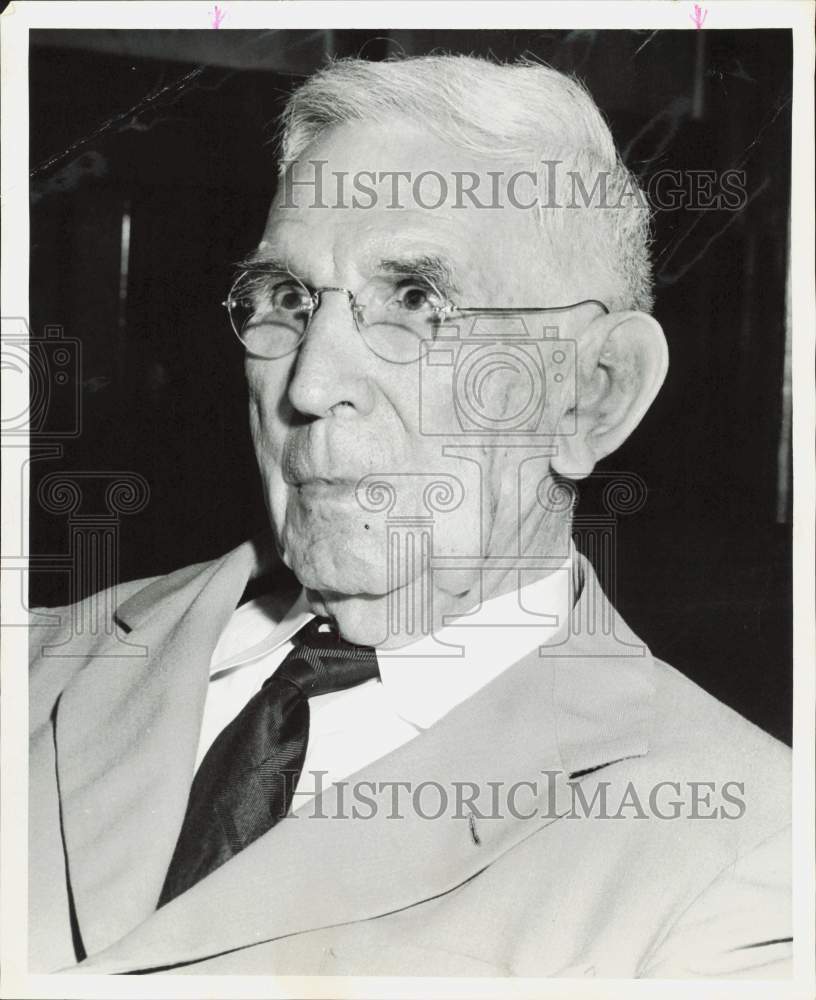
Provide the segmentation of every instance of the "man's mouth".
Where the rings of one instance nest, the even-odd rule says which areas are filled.
[[[307,489],[311,491],[326,490],[352,490],[368,472],[349,468],[347,463],[324,461],[319,463],[312,461],[313,456],[293,450],[287,454],[281,470],[284,481],[287,485],[300,491]]]
[[[353,489],[358,479],[352,479],[333,477],[317,477],[310,477],[293,482],[289,484],[300,492],[304,491],[317,492],[324,490],[346,490]]]
[[[315,477],[302,482],[291,484],[290,489],[290,496],[303,515],[318,514],[325,516],[326,511],[334,511],[339,519],[341,513],[348,514],[362,511],[355,487],[356,483],[345,479]]]
[[[304,501],[344,501],[353,500],[356,496],[355,486],[358,480],[353,479],[330,477],[309,477],[309,478],[290,484],[290,488]]]
[[[303,440],[291,443],[285,450],[281,471],[285,484],[298,489],[347,489],[354,486],[366,472],[357,473],[352,467],[353,462],[342,462],[335,449],[330,447],[324,439],[310,436]]]

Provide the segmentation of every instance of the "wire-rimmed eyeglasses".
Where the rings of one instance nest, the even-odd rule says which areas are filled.
[[[312,289],[290,272],[258,268],[243,271],[233,284],[224,303],[233,329],[250,356],[271,360],[283,358],[296,350],[304,339],[314,315],[327,293],[339,293],[347,297],[358,332],[370,350],[381,359],[396,363],[409,363],[422,356],[425,345],[439,337],[441,328],[461,318],[480,316],[513,316],[540,313],[555,313],[593,304],[608,314],[609,308],[598,299],[588,299],[562,306],[534,307],[462,307],[453,303],[425,277],[400,274],[382,274],[371,277],[355,294],[346,288],[329,286]]]

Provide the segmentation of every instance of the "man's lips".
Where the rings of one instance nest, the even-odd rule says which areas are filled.
[[[285,443],[281,463],[281,475],[286,485],[298,487],[307,486],[352,487],[372,471],[370,465],[380,465],[381,451],[365,434],[317,421],[306,428],[299,428],[289,436]]]
[[[346,480],[329,479],[318,477],[301,483],[291,484],[290,489],[294,502],[300,506],[304,506],[306,510],[327,505],[333,506],[338,505],[345,508],[359,509],[359,504],[354,482]]]
[[[349,469],[348,465],[342,466],[338,463],[323,462],[319,464],[309,460],[310,456],[292,451],[288,454],[281,470],[283,479],[287,485],[298,488],[329,488],[346,489],[353,488],[370,472],[367,470],[358,471]]]
[[[354,483],[343,480],[332,480],[314,479],[309,481],[301,483],[293,484],[294,487],[300,495],[307,496],[335,495],[342,494],[350,494],[354,492]]]
[[[345,476],[301,475],[295,478],[284,476],[284,481],[290,486],[300,489],[307,489],[332,488],[345,489],[354,488],[363,476]]]
[[[315,454],[315,448],[307,447],[287,448],[281,470],[283,479],[287,485],[298,487],[319,485],[332,486],[355,484],[364,474],[357,475],[349,471],[348,463],[341,464],[330,454]]]

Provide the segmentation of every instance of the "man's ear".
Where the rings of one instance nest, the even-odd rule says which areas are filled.
[[[637,426],[653,401],[663,382],[668,368],[668,348],[660,325],[648,314],[637,312],[617,312],[597,318],[579,336],[577,347],[575,405],[567,413],[575,417],[575,432],[558,437],[559,452],[551,462],[554,471],[566,477],[580,479],[590,474],[596,463],[619,447]]]

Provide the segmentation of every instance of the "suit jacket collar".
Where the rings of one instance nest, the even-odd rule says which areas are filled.
[[[148,586],[119,609],[118,616],[150,650],[144,663],[97,656],[66,689],[58,706],[56,729],[61,804],[69,873],[81,935],[90,959],[80,966],[81,971],[130,971],[187,962],[299,931],[382,915],[454,888],[558,816],[568,774],[646,752],[652,699],[651,656],[611,609],[589,564],[579,556],[580,594],[573,611],[573,628],[563,643],[532,652],[419,736],[348,780],[382,785],[434,781],[450,790],[456,782],[501,782],[505,790],[515,783],[541,780],[542,770],[561,776],[546,786],[548,819],[527,820],[504,809],[500,818],[466,820],[451,809],[432,822],[408,808],[396,822],[380,798],[374,817],[352,817],[348,803],[340,808],[334,787],[321,798],[326,819],[313,819],[310,806],[284,821],[217,871],[160,911],[153,912],[183,816],[192,775],[211,652],[260,558],[249,542],[216,562],[183,570]],[[530,811],[520,796],[516,813]]]
[[[254,545],[244,545],[218,561],[185,569],[153,583],[122,605],[116,616],[146,650],[144,658],[106,656],[104,647],[93,655],[62,693],[56,709],[55,741],[62,828],[75,911],[85,949],[90,954],[123,935],[152,912],[182,820],[193,771],[196,742],[206,692],[208,657],[257,559]]]
[[[129,632],[142,627],[155,614],[162,611],[174,614],[190,606],[196,596],[213,581],[225,600],[231,599],[236,589],[241,588],[230,611],[230,615],[250,582],[274,573],[279,577],[287,576],[293,580],[293,576],[274,555],[269,535],[265,533],[242,544],[219,559],[190,565],[169,574],[154,579],[116,607],[115,619]]]

